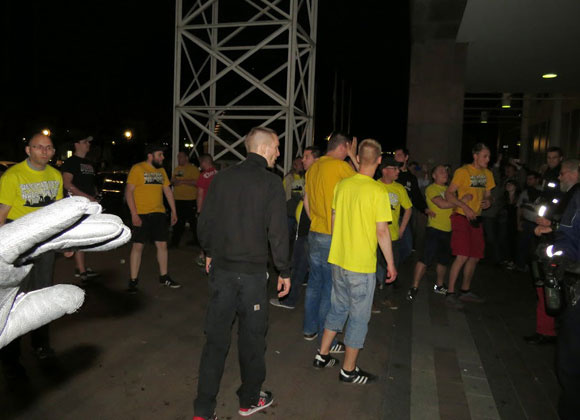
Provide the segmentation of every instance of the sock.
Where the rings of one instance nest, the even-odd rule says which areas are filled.
[[[471,290],[469,289],[460,289],[460,292],[463,294],[467,293]]]
[[[351,371],[348,371],[343,368],[342,371],[347,375],[353,375],[356,371],[356,369]]]

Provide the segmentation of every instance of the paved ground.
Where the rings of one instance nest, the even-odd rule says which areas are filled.
[[[268,371],[265,388],[274,391],[275,401],[271,407],[256,415],[276,419],[335,419],[358,418],[381,419],[557,419],[556,406],[559,389],[554,373],[554,347],[529,347],[521,337],[534,331],[535,293],[527,276],[484,265],[478,268],[474,287],[489,299],[485,305],[470,305],[462,312],[447,310],[442,297],[431,292],[433,273],[429,273],[415,303],[411,305],[402,299],[409,283],[413,263],[409,261],[400,268],[399,310],[385,309],[371,318],[366,346],[359,359],[362,368],[381,375],[379,383],[367,386],[354,386],[337,382],[338,368],[317,371],[310,366],[318,344],[302,340],[303,305],[292,311],[271,307],[266,358]],[[87,290],[87,299],[80,312],[54,322],[51,327],[52,343],[58,355],[57,360],[43,364],[35,361],[24,339],[23,363],[29,374],[29,383],[7,383],[0,375],[0,419],[191,419],[192,401],[197,383],[197,368],[204,339],[202,326],[207,299],[206,277],[194,263],[196,249],[188,247],[170,251],[171,275],[184,285],[182,289],[171,290],[158,286],[154,250],[149,246],[144,253],[140,295],[132,296],[124,292],[128,275],[128,246],[112,252],[89,256],[90,265],[104,275]],[[219,419],[238,419],[236,391],[239,384],[236,342],[237,333],[232,333],[232,345],[218,399]],[[59,258],[55,278],[60,282],[74,282],[72,261]]]

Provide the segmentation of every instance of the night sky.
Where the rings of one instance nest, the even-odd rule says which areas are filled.
[[[132,128],[139,132],[141,141],[170,140],[172,125],[174,26],[174,1],[145,2],[136,0],[87,2],[55,0],[49,1],[30,1],[4,0],[0,5],[1,47],[0,160],[17,159],[22,157],[21,139],[45,127],[51,127],[55,143],[63,142],[84,134],[92,134],[98,142],[119,137],[125,128]],[[409,11],[407,2],[361,1],[319,1],[316,106],[316,141],[335,128],[347,129],[346,121],[342,127],[332,127],[332,89],[335,72],[353,96],[351,132],[360,138],[375,137],[388,147],[404,143],[406,122],[409,66]],[[21,154],[14,157],[14,148]]]

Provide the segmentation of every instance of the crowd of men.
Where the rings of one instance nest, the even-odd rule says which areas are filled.
[[[279,138],[273,130],[257,126],[244,137],[248,157],[241,163],[218,173],[210,155],[201,155],[199,170],[184,151],[178,153],[178,165],[169,178],[164,168],[164,147],[149,144],[144,161],[134,165],[128,174],[125,197],[131,215],[132,237],[128,293],[139,293],[139,274],[144,246],[149,242],[155,243],[160,285],[175,289],[182,286],[168,275],[168,247],[179,247],[188,223],[192,232],[190,244],[199,244],[201,251],[197,262],[208,272],[210,293],[205,325],[206,342],[201,357],[194,420],[216,419],[217,396],[230,343],[233,319],[239,319],[238,345],[241,381],[238,393],[241,416],[249,416],[273,404],[273,393],[262,389],[266,374],[264,355],[268,304],[288,310],[295,309],[305,283],[303,339],[318,340],[319,348],[312,363],[315,368],[330,368],[340,363],[335,355],[344,354],[338,381],[363,385],[377,381],[377,376],[359,367],[358,358],[365,341],[371,314],[381,312],[381,305],[392,310],[399,308],[392,291],[400,264],[416,249],[417,259],[407,301],[414,302],[427,267],[435,263],[437,276],[433,291],[444,296],[447,307],[461,310],[466,303],[485,301],[470,288],[479,260],[486,257],[511,269],[526,271],[533,262],[532,238],[549,234],[571,249],[578,249],[575,236],[580,208],[579,161],[564,160],[560,148],[548,149],[547,167],[539,174],[513,160],[502,164],[501,155],[490,171],[490,149],[480,142],[472,148],[472,161],[451,173],[444,164],[432,167],[428,186],[413,173],[408,150],[401,148],[384,155],[380,143],[369,138],[361,142],[340,131],[330,135],[324,156],[317,147],[307,147],[282,182],[272,170],[279,155]],[[92,136],[74,142],[74,153],[58,171],[48,164],[56,152],[50,138],[40,134],[31,137],[26,147],[27,159],[7,171],[0,179],[0,226],[62,198],[64,193],[98,201],[94,167],[87,159]],[[561,412],[570,413],[579,403],[565,394],[579,383],[578,363],[573,361],[579,338],[577,309],[568,308],[562,334],[571,345],[561,348],[560,376],[566,377]],[[538,286],[537,332],[526,340],[537,345],[555,341],[554,319],[545,311],[543,289]],[[55,253],[45,253],[35,264],[24,285],[27,291],[51,285]],[[22,375],[19,339],[0,351],[0,356],[6,375]],[[35,354],[40,358],[52,357],[47,325],[31,333]],[[76,274],[84,286],[98,273],[87,267],[84,252],[75,252]],[[267,299],[269,254],[278,273],[276,298]],[[559,205],[541,218],[529,210],[545,196]],[[506,234],[513,239],[512,247],[486,249],[486,244]]]

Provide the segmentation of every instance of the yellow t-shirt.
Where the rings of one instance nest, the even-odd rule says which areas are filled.
[[[199,169],[195,166],[191,164],[189,164],[182,166],[177,166],[174,171],[174,175],[175,179],[182,180],[192,180],[197,181],[200,175]],[[175,185],[173,191],[175,200],[195,200],[197,197],[197,187],[194,185],[190,185],[182,184],[180,185]]]
[[[63,198],[63,182],[61,173],[56,169],[48,165],[41,171],[31,169],[26,160],[13,166],[6,171],[0,179],[0,203],[11,207],[6,219],[15,220]]]
[[[306,174],[306,182],[305,189],[308,199],[311,221],[311,231],[326,234],[331,234],[331,217],[333,196],[335,187],[341,180],[357,174],[348,163],[328,156],[323,156],[310,167]]]
[[[165,213],[165,208],[163,204],[163,186],[168,186],[170,183],[164,168],[156,168],[146,162],[141,162],[133,166],[130,171],[128,176],[127,183],[135,186],[134,198],[138,214],[161,213]]]
[[[335,211],[334,231],[333,232],[328,262],[339,266],[346,270],[361,273],[372,273],[376,272],[377,246],[376,222],[390,222],[392,218],[388,197],[383,188],[378,185],[372,178],[361,174],[357,174],[338,183],[335,190],[332,207]]]
[[[405,188],[400,184],[396,182],[392,182],[391,184],[385,184],[380,179],[375,182],[382,186],[383,190],[387,192],[389,198],[391,213],[392,211],[392,223],[388,224],[392,242],[399,239],[399,223],[400,211],[401,205],[404,209],[408,209],[412,207],[412,203]]]
[[[494,179],[491,171],[487,169],[477,169],[471,164],[467,164],[457,169],[455,172],[451,183],[457,185],[457,195],[460,200],[464,195],[469,194],[473,196],[472,200],[466,203],[478,216],[481,214],[481,202],[484,196],[485,191],[489,191],[495,187]],[[460,214],[464,215],[464,211],[460,208],[455,208],[454,211]]]
[[[435,204],[432,200],[435,197],[440,197],[445,199],[445,192],[447,189],[447,185],[439,185],[435,183],[431,183],[425,190],[426,201],[429,209],[433,211],[436,215],[435,217],[428,217],[427,226],[446,232],[451,232],[451,224],[450,217],[454,209],[442,209]]]

